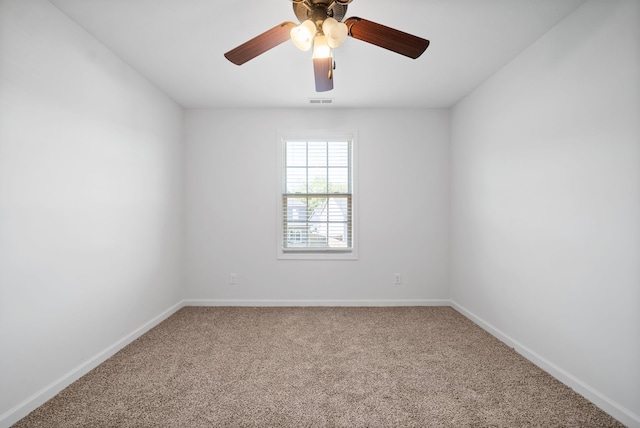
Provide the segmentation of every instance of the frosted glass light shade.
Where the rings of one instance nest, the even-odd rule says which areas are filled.
[[[329,58],[331,55],[331,49],[328,43],[328,37],[321,35],[317,35],[314,40],[314,48],[312,58]]]
[[[307,51],[310,49],[317,31],[316,26],[311,20],[306,20],[299,25],[291,29],[290,36],[292,40],[297,48],[303,51]]]
[[[325,19],[322,26],[324,35],[327,37],[329,47],[334,48],[339,47],[345,41],[347,37],[348,31],[346,24],[340,22],[333,18],[330,17]]]

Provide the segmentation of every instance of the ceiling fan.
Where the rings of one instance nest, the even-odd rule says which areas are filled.
[[[414,59],[419,57],[429,45],[428,40],[358,17],[350,17],[343,20],[349,3],[353,0],[292,0],[294,13],[301,24],[285,21],[224,54],[227,59],[238,66],[290,39],[300,50],[307,51],[313,47],[313,60],[316,92],[333,90],[333,71],[335,67],[332,50],[340,46],[348,36],[361,40]]]

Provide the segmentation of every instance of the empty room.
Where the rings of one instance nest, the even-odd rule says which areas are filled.
[[[640,427],[640,0],[161,0],[0,0],[0,427],[168,426],[473,427],[491,426]]]

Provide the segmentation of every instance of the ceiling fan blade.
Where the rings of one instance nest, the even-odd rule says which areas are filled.
[[[429,45],[429,40],[424,39],[374,22],[357,17],[349,17],[344,22],[348,28],[348,34],[352,37],[378,46],[406,56],[416,60],[426,49]]]
[[[237,65],[241,65],[265,52],[290,39],[290,30],[297,25],[289,20],[274,27],[231,50],[224,54],[228,60]]]
[[[327,58],[313,58],[316,92],[323,92],[328,91],[333,89],[333,60],[332,56]]]

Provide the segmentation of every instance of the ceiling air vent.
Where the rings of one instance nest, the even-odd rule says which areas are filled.
[[[331,104],[335,101],[334,100],[333,98],[310,98],[309,101],[310,104],[319,105]]]

